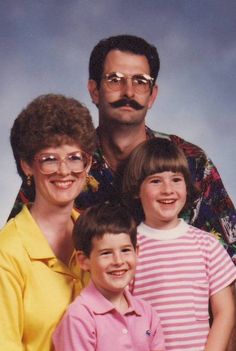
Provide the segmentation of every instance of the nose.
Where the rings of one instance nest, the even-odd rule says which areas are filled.
[[[69,168],[65,159],[61,160],[60,160],[58,167],[58,169],[57,173],[62,175],[64,176],[70,174],[71,172]]]
[[[164,183],[163,181],[162,188],[162,192],[166,194],[171,194],[173,192],[173,188],[171,182],[167,181],[165,181]]]
[[[125,83],[123,91],[123,95],[129,98],[132,98],[134,95],[134,88],[132,83],[132,79],[129,77],[127,77],[125,81]]]
[[[122,265],[124,261],[123,258],[122,253],[120,252],[115,252],[113,255],[113,263],[116,265]]]

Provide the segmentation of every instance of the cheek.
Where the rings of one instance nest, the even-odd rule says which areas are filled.
[[[106,92],[102,91],[101,91],[99,95],[99,99],[100,105],[106,105],[107,103],[117,101],[115,100],[119,99],[119,92],[107,91]]]
[[[186,202],[187,196],[187,189],[185,185],[181,190],[182,197]]]
[[[153,191],[153,188],[147,187],[144,188],[146,189],[141,189],[140,194],[141,203],[142,202],[144,202],[149,201],[155,198],[155,191]]]

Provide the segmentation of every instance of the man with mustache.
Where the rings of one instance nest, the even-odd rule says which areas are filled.
[[[231,257],[236,263],[236,211],[224,187],[219,174],[212,162],[206,155],[203,150],[175,135],[170,135],[153,131],[145,125],[146,114],[153,104],[157,96],[158,88],[156,82],[160,65],[159,57],[156,48],[148,43],[144,39],[130,35],[118,35],[100,41],[94,48],[90,56],[88,89],[94,104],[98,107],[99,119],[99,125],[97,129],[97,137],[98,148],[94,155],[90,174],[93,178],[89,179],[86,189],[76,200],[77,209],[83,209],[91,205],[108,200],[119,201],[121,195],[122,168],[133,149],[139,144],[149,138],[157,137],[169,139],[180,147],[184,152],[188,160],[193,180],[199,191],[199,195],[193,207],[183,214],[184,219],[191,224],[203,230],[215,233],[220,240]],[[26,184],[23,184],[14,208],[10,216],[14,216],[19,210],[21,202],[32,201],[34,195]],[[97,188],[93,187],[94,179],[97,184]]]

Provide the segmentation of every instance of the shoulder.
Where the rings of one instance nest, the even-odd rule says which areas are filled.
[[[188,225],[188,232],[192,237],[192,238],[200,243],[205,247],[213,246],[217,246],[221,247],[222,246],[214,235],[213,233],[210,233],[200,229],[194,226],[190,225]],[[224,251],[223,247],[222,248]]]
[[[3,273],[5,278],[9,276],[12,283],[13,277],[24,287],[24,277],[27,275],[29,267],[29,261],[28,256],[21,239],[15,222],[15,219],[11,219],[3,228],[0,233],[0,269]]]
[[[87,304],[85,299],[80,295],[75,298],[75,299],[68,307],[66,312],[63,318],[64,323],[65,322],[69,320],[79,323],[87,324],[87,323],[91,324],[91,328],[92,327],[94,319],[94,314],[91,307]]]
[[[223,246],[219,241],[214,235],[213,233],[210,233],[197,228],[193,226],[189,225],[189,228],[188,233],[192,236],[195,245],[198,245],[198,247],[202,252],[203,254],[209,256],[207,257],[211,257],[212,261],[215,260],[221,261],[226,260],[233,264],[231,260],[229,255]]]
[[[177,136],[178,135],[168,134],[164,133],[155,131],[149,128],[147,128],[148,134],[158,138],[167,138],[170,140],[183,150],[185,154],[188,158],[189,156],[198,157],[196,156],[206,158],[206,154],[204,150],[200,147],[188,141],[187,141],[181,137]]]
[[[19,249],[21,252],[20,248],[23,248],[16,222],[15,218],[13,218],[1,229],[0,234],[0,244],[1,252],[8,252],[15,256],[20,254]]]

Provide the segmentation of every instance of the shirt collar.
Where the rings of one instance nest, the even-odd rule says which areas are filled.
[[[83,290],[82,291],[80,295],[85,304],[91,308],[94,313],[97,314],[104,314],[109,312],[115,309],[114,305],[101,294],[97,289],[94,284],[91,280],[88,286]],[[135,313],[141,316],[142,313],[140,308],[139,308],[138,304],[135,303],[135,300],[127,289],[125,289],[124,294],[128,302],[129,306],[128,311],[124,314]]]
[[[37,224],[34,220],[27,206],[24,204],[22,211],[15,217],[15,221],[17,229],[23,243],[23,244],[31,259],[43,259],[56,258],[56,257],[51,248],[47,240]],[[72,210],[72,217],[75,221],[78,216],[78,212],[76,210]]]

